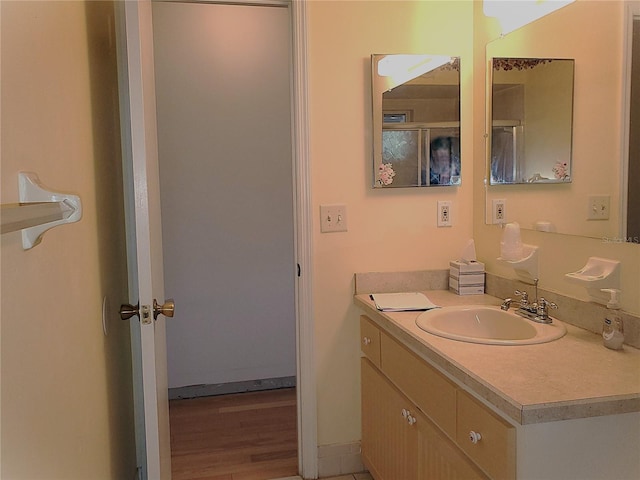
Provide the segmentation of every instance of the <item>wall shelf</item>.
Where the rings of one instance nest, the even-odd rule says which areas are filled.
[[[81,199],[75,195],[56,193],[45,189],[41,184],[36,173],[20,172],[18,176],[20,203],[2,204],[0,218],[1,224],[0,233],[4,234],[21,230],[23,247],[26,251],[40,243],[43,235],[46,231],[56,226],[79,221],[82,215]]]

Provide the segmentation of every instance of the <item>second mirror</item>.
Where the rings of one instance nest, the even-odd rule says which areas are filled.
[[[574,60],[565,59],[511,58],[493,58],[491,101],[492,119],[490,165],[490,184],[565,183],[571,181]]]

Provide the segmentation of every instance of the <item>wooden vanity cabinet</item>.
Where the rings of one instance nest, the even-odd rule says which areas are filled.
[[[362,385],[362,450],[363,462],[376,480],[476,480],[492,478],[515,479],[515,428],[496,416],[439,372],[382,331],[365,316],[361,316],[361,335],[379,339],[376,349],[362,348],[366,358],[361,359]],[[489,437],[475,444],[469,441],[467,428],[475,428]]]
[[[477,369],[461,351],[466,345],[454,343],[444,345],[442,358],[426,343],[421,346],[415,342],[422,338],[401,330],[406,316],[380,315],[372,309],[369,317],[364,315],[360,318],[362,335],[362,403],[363,425],[362,451],[363,461],[376,480],[507,479],[529,480],[606,479],[640,479],[640,415],[636,381],[617,389],[617,395],[611,395],[605,384],[601,394],[598,386],[594,387],[592,396],[576,396],[561,402],[555,401],[557,379],[547,385],[540,382],[541,391],[536,393],[537,403],[521,404],[521,413],[527,416],[522,423],[493,407],[481,398],[467,384],[467,378],[474,378],[486,385],[508,406],[509,400],[527,392],[513,385],[504,391],[489,382],[483,367]],[[618,362],[631,374],[640,358],[634,348],[625,349],[624,355],[616,354],[616,359],[594,339],[580,338],[580,344],[572,343],[561,341],[555,346],[562,350],[563,344],[584,353],[584,361],[594,369],[596,359]],[[462,371],[450,376],[435,365],[454,365],[459,364]],[[559,359],[567,356],[563,350],[543,352]],[[410,422],[402,414],[403,408],[415,421]],[[567,376],[565,364],[564,382],[575,381]],[[377,325],[388,325],[388,330]],[[536,418],[539,412],[545,418]]]

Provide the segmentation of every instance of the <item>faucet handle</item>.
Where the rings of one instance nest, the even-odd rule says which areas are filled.
[[[548,315],[548,310],[549,308],[553,309],[557,309],[558,305],[553,302],[550,302],[543,298],[545,297],[541,297],[538,302],[537,309],[537,314],[545,319]]]
[[[514,294],[521,297],[521,305],[528,305],[528,293],[525,291],[516,290]]]

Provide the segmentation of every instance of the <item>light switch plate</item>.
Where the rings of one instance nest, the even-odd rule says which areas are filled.
[[[321,227],[321,233],[338,232],[343,232],[347,231],[347,218],[346,205],[342,204],[333,204],[329,205],[320,205]]]
[[[608,220],[610,215],[610,195],[592,195],[588,197],[588,205],[587,220]]]

